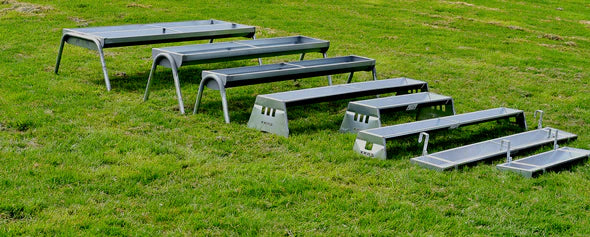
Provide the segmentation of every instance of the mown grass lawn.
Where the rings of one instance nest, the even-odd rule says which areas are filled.
[[[530,130],[537,125],[531,113],[539,108],[545,111],[545,125],[576,133],[580,138],[566,145],[590,150],[590,4],[585,1],[390,1],[370,0],[348,1],[88,1],[0,1],[0,235],[317,235],[575,235],[590,236],[590,163],[581,163],[560,172],[551,172],[531,180],[494,168],[503,158],[450,172],[435,172],[410,164],[408,159],[420,155],[421,147],[414,138],[389,143],[389,159],[384,161],[362,157],[351,151],[355,135],[337,133],[347,101],[320,104],[290,110],[292,136],[285,138],[246,128],[246,124],[256,95],[326,85],[325,77],[228,89],[232,124],[224,124],[217,91],[206,91],[201,114],[180,116],[169,70],[160,69],[153,84],[149,102],[141,101],[151,62],[151,45],[105,49],[113,90],[106,92],[97,52],[66,45],[59,76],[52,73],[62,28],[208,19],[212,18],[257,26],[258,38],[295,35],[299,34],[331,41],[330,56],[355,54],[376,59],[379,78],[408,77],[427,81],[433,92],[453,96],[458,113],[503,106],[525,110]],[[517,132],[516,127],[490,123],[434,134],[431,138],[430,153]],[[187,112],[193,107],[201,70],[257,64],[254,60],[184,67],[180,71]],[[388,125],[411,120],[412,114],[403,114],[387,120]],[[266,59],[266,63],[298,59],[297,55]],[[546,147],[514,155],[518,158],[552,148]],[[355,81],[370,80],[370,73],[356,73]],[[345,83],[346,74],[333,77],[336,83]]]

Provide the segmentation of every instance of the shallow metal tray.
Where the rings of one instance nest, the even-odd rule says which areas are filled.
[[[516,172],[526,177],[532,177],[537,174],[544,173],[549,170],[554,168],[559,167],[585,159],[590,158],[590,151],[588,150],[567,147],[563,147],[554,150],[538,154],[521,159],[497,165],[497,168],[501,170]]]
[[[464,165],[470,164],[497,157],[502,155],[509,151],[513,153],[520,150],[527,149],[553,143],[556,139],[552,132],[557,130],[552,128],[544,128],[520,133],[460,147],[430,154],[425,155],[411,159],[411,162],[424,167],[440,171],[454,169]],[[559,130],[557,140],[560,141],[575,139],[578,135]],[[507,146],[508,142],[511,145]]]

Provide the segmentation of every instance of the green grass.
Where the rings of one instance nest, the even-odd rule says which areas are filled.
[[[544,124],[578,134],[579,138],[567,145],[590,150],[590,14],[590,4],[583,1],[471,1],[467,3],[447,1],[196,1],[36,1],[25,3],[12,0],[0,1],[0,235],[360,235],[575,235],[590,236],[590,163],[582,163],[560,172],[551,172],[531,180],[495,169],[502,159],[440,174],[408,163],[410,158],[420,155],[421,147],[413,138],[388,144],[390,159],[383,161],[362,157],[351,151],[355,135],[337,133],[347,102],[339,101],[290,110],[292,136],[288,139],[246,128],[246,123],[256,95],[325,85],[325,77],[228,89],[232,124],[224,124],[218,93],[210,89],[205,93],[201,114],[180,116],[169,70],[160,69],[153,84],[150,101],[141,100],[149,71],[151,46],[105,49],[113,91],[106,92],[97,53],[66,44],[59,76],[52,73],[62,28],[205,19],[213,18],[257,26],[259,38],[301,34],[331,41],[330,56],[354,54],[375,58],[380,79],[403,76],[428,81],[432,91],[454,97],[458,113],[503,106],[525,110],[529,127],[536,125],[531,113],[539,108],[546,112]],[[434,152],[519,131],[513,126],[491,123],[434,134],[429,149]],[[201,68],[222,68],[256,64],[256,59],[181,68],[180,74],[187,112],[194,106]],[[388,125],[410,120],[411,114],[388,119]],[[266,63],[297,59],[297,55],[266,59]],[[515,159],[551,148],[547,147],[514,155]],[[355,81],[370,80],[370,73],[357,73]],[[333,77],[336,83],[345,83],[346,74]],[[321,57],[310,53],[309,58]]]

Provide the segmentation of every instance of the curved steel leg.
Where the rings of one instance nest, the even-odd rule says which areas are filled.
[[[63,35],[61,39],[61,40],[60,44],[56,61],[56,64],[54,72],[56,74],[58,74],[59,67],[65,42],[67,35]]]
[[[107,89],[107,91],[111,91],[111,87],[107,69],[104,55],[102,45],[97,39],[93,39],[97,46],[97,50],[98,50],[102,66],[103,74],[104,74],[104,78]]]
[[[184,105],[180,85],[178,73],[178,69],[176,67],[175,59],[168,54],[164,53],[158,55],[154,58],[152,68],[149,75],[144,96],[144,102],[149,98],[149,89],[151,82],[151,80],[158,64],[163,60],[168,60],[172,70],[173,78],[178,101],[179,105],[179,110],[181,114],[185,114]]]
[[[226,91],[224,86],[223,83],[220,78],[215,75],[209,75],[202,79],[200,84],[198,93],[193,112],[193,114],[196,114],[198,110],[201,101],[204,88],[207,82],[211,80],[214,80],[218,85],[222,102],[222,107],[224,114],[224,118],[226,123],[230,123],[229,113],[228,109],[228,105],[226,95]]]

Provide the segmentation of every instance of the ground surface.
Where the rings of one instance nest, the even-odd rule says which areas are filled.
[[[150,45],[105,50],[114,90],[106,92],[97,53],[67,44],[59,76],[52,73],[62,28],[205,19],[213,18],[257,26],[259,38],[301,34],[331,41],[331,56],[355,54],[375,58],[380,79],[403,76],[428,81],[433,92],[453,96],[459,113],[501,106],[525,109],[530,129],[537,125],[531,113],[539,108],[545,111],[545,125],[579,134],[579,139],[567,145],[590,150],[590,4],[585,1],[354,1],[74,1],[38,1],[28,3],[6,0],[0,6],[0,235],[77,234],[118,235],[193,234],[334,235],[378,234],[441,235],[590,235],[590,163],[582,163],[560,172],[552,172],[531,180],[495,169],[502,159],[450,172],[439,173],[410,164],[408,159],[420,155],[421,147],[414,138],[389,143],[389,160],[382,161],[361,157],[351,151],[355,135],[337,133],[346,105],[346,100],[290,110],[292,136],[288,139],[248,129],[246,124],[255,95],[325,85],[325,78],[318,78],[228,89],[232,125],[223,123],[218,94],[210,89],[205,93],[202,114],[179,116],[169,70],[158,71],[148,103],[141,100],[150,66]],[[430,152],[438,151],[519,131],[513,126],[491,123],[436,134],[431,137]],[[180,72],[187,111],[193,107],[202,68],[222,68],[256,64],[256,59],[182,68]],[[412,120],[412,113],[389,118],[388,125]],[[298,59],[292,56],[266,59],[266,63]],[[515,155],[515,159],[550,148],[546,147]],[[369,73],[357,73],[356,81],[371,79]],[[345,74],[334,77],[335,83],[345,83]]]

